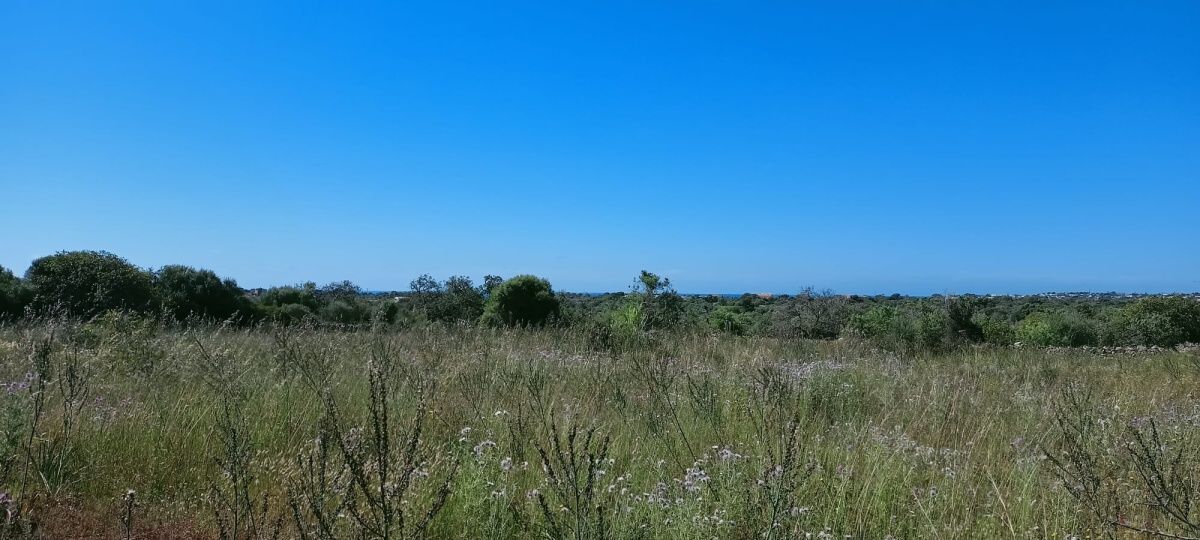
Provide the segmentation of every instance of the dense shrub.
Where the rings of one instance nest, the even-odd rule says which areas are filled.
[[[330,301],[340,299],[356,299],[362,296],[364,293],[363,289],[349,280],[344,280],[339,282],[332,282],[319,288],[316,292],[319,299],[325,301]]]
[[[295,303],[288,303],[281,305],[269,305],[264,307],[263,311],[263,315],[269,319],[279,323],[287,325],[303,321],[315,316],[313,310],[306,305]]]
[[[976,300],[972,297],[947,297],[944,302],[947,327],[951,338],[956,340],[976,342],[984,340],[983,328],[973,319],[976,311]]]
[[[976,317],[976,324],[979,326],[983,342],[999,345],[1011,345],[1016,339],[1016,333],[1014,327],[1006,321],[987,317]]]
[[[8,269],[0,266],[0,320],[9,320],[18,318],[22,316],[26,307],[32,298],[32,290],[25,282],[16,276]]]
[[[489,276],[483,287],[475,287],[471,279],[465,276],[452,276],[444,282],[439,282],[426,273],[410,283],[410,299],[413,309],[423,314],[427,320],[449,322],[476,321],[482,316],[488,287],[497,288],[497,276]]]
[[[848,328],[855,333],[889,349],[942,351],[964,343],[968,337],[956,328],[949,314],[944,301],[923,301],[903,305],[899,307],[887,305],[876,306],[851,317],[848,323]]]
[[[683,320],[685,311],[683,298],[672,288],[669,278],[659,276],[653,273],[642,270],[637,282],[641,285],[640,304],[640,328],[647,330],[672,328],[679,326]]]
[[[323,303],[320,298],[315,283],[308,282],[300,285],[277,287],[267,290],[260,299],[260,303],[265,306],[282,307],[291,304],[303,306],[310,312],[316,312],[322,307]]]
[[[233,279],[220,279],[213,271],[179,265],[171,265],[161,268],[155,275],[155,286],[164,310],[178,320],[185,320],[191,317],[218,320],[229,320],[240,313],[245,318],[253,308],[241,289]]]
[[[723,305],[717,307],[709,314],[708,321],[710,328],[722,332],[727,332],[736,335],[746,335],[752,332],[754,322],[746,313],[734,306]]]
[[[530,275],[519,275],[504,282],[493,290],[488,300],[483,317],[485,321],[496,324],[527,326],[541,326],[559,314],[560,308],[559,301],[547,280]]]
[[[1109,313],[1104,328],[1103,339],[1106,344],[1146,345],[1171,346],[1186,342],[1200,342],[1200,302],[1184,298],[1143,298]]]
[[[838,337],[846,324],[851,314],[848,298],[832,294],[831,290],[817,292],[808,287],[796,296],[779,300],[771,314],[771,326],[774,334],[781,337],[795,337],[817,339],[830,339]]]
[[[1016,339],[1023,343],[1045,346],[1087,346],[1097,344],[1097,329],[1094,321],[1086,318],[1075,312],[1063,310],[1051,312],[1038,312],[1031,314],[1019,323],[1016,329]]]
[[[320,314],[322,319],[332,322],[342,324],[360,324],[370,322],[371,318],[371,311],[364,301],[354,298],[338,298],[325,305],[321,310]]]
[[[38,313],[60,313],[69,317],[88,318],[110,310],[150,311],[154,306],[154,288],[151,274],[110,253],[99,251],[62,252],[35,260],[25,275],[34,292],[31,304]]]

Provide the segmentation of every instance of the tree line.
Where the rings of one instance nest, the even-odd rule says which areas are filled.
[[[598,295],[555,292],[546,279],[526,274],[507,279],[489,274],[479,286],[463,275],[440,280],[425,274],[411,281],[408,291],[370,295],[348,280],[319,286],[313,282],[249,291],[209,270],[174,264],[150,271],[104,251],[68,251],[36,259],[21,278],[0,266],[0,321],[34,317],[66,317],[85,320],[116,311],[178,322],[215,321],[239,325],[317,323],[357,325],[479,324],[501,326],[572,326],[586,329],[597,345],[610,346],[663,332],[697,331],[788,339],[865,338],[887,348],[910,350],[944,350],[974,343],[1051,346],[1167,346],[1200,342],[1200,300],[1195,296],[1175,295],[1128,298],[1118,295],[1062,296],[933,296],[929,297],[840,295],[808,288],[793,295],[683,295],[676,292],[668,278],[643,270],[628,291]]]

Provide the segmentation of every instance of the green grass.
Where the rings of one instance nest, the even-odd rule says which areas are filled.
[[[1101,355],[1078,350],[972,349],[944,355],[901,356],[852,341],[816,342],[700,335],[664,335],[608,351],[592,351],[584,334],[567,330],[507,331],[462,327],[373,333],[308,329],[287,331],[243,330],[56,329],[51,360],[59,366],[76,344],[89,394],[79,410],[77,432],[62,435],[63,404],[56,383],[47,386],[48,404],[31,447],[44,447],[54,440],[69,448],[52,479],[29,474],[22,494],[22,465],[29,455],[18,446],[6,450],[11,469],[2,481],[29,517],[38,504],[72,504],[80,524],[41,523],[44,531],[59,526],[118,532],[122,494],[136,490],[135,528],[187,522],[204,537],[217,535],[212,489],[230,483],[222,474],[222,393],[238,392],[233,415],[248,444],[248,495],[256,506],[268,502],[268,524],[280,519],[284,537],[296,536],[288,492],[301,477],[297,458],[313,446],[323,415],[322,391],[337,403],[342,430],[369,425],[368,362],[383,349],[399,367],[387,378],[394,452],[399,452],[421,401],[427,409],[420,438],[420,473],[402,501],[412,516],[424,515],[447,476],[451,493],[424,533],[442,537],[588,536],[602,527],[611,538],[812,537],[903,538],[1088,537],[1112,531],[1073,498],[1055,475],[1042,450],[1057,448],[1056,403],[1065,385],[1084,386],[1113,425],[1146,415],[1182,436],[1193,437],[1200,424],[1200,370],[1186,353],[1166,352]],[[578,454],[598,453],[604,437],[610,441],[602,463],[581,462],[577,473],[594,478],[593,494],[572,502],[574,484],[553,485],[538,448],[556,464],[555,429],[562,447],[572,426],[579,427]],[[0,381],[20,381],[31,370],[36,341],[52,329],[45,324],[0,330]],[[6,434],[29,430],[30,392],[13,385],[0,396],[10,414]],[[352,518],[335,519],[339,536],[355,536]],[[593,445],[583,448],[584,430],[595,429]],[[315,385],[304,373],[328,377]],[[1112,481],[1137,483],[1131,474]],[[217,375],[208,357],[224,366]]]

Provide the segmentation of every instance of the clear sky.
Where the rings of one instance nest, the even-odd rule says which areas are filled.
[[[22,273],[33,258],[66,249],[105,249],[150,268],[177,262],[209,268],[249,286],[350,279],[369,289],[403,289],[415,275],[539,273],[566,291],[624,290],[642,268],[668,275],[683,292],[793,292],[806,285],[846,292],[1031,292],[1051,290],[1200,291],[1200,1],[962,2],[390,2],[349,6],[344,2],[51,2],[6,0],[0,8],[0,264]]]

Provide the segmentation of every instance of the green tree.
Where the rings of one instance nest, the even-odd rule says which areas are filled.
[[[357,299],[364,294],[362,288],[347,279],[339,282],[332,282],[323,286],[317,290],[318,297],[326,301],[339,300]]]
[[[131,264],[123,258],[104,251],[66,251],[34,260],[26,275],[26,279],[35,292],[31,304],[38,313],[60,313],[70,317],[90,318],[109,310],[125,310],[144,312],[154,309],[154,286],[151,274]]]
[[[229,320],[239,313],[248,317],[251,306],[234,279],[223,280],[210,270],[198,269],[181,265],[171,265],[162,267],[155,275],[155,285],[164,310],[179,320],[185,320],[193,316],[215,320]]]
[[[0,265],[0,320],[12,320],[22,316],[26,307],[32,299],[33,291],[23,280],[16,276],[8,269]]]
[[[483,314],[486,294],[484,289],[475,286],[470,278],[465,276],[452,276],[443,283],[426,274],[412,281],[410,297],[414,308],[423,313],[427,320],[448,322],[475,321]]]
[[[560,311],[559,301],[547,280],[531,275],[519,275],[504,282],[494,289],[488,300],[483,317],[484,321],[512,326],[540,326],[559,315]]]
[[[317,312],[323,305],[315,283],[307,282],[302,285],[274,287],[266,291],[260,299],[260,303],[267,306],[281,307],[290,304],[304,306],[310,312]]]
[[[684,300],[672,287],[669,278],[663,277],[645,270],[641,270],[638,280],[642,286],[641,297],[641,322],[643,329],[662,329],[677,326],[684,318]]]
[[[471,279],[465,276],[452,276],[445,283],[444,287],[445,295],[440,315],[442,320],[461,321],[477,321],[484,311],[485,297],[485,291],[474,286]]]

